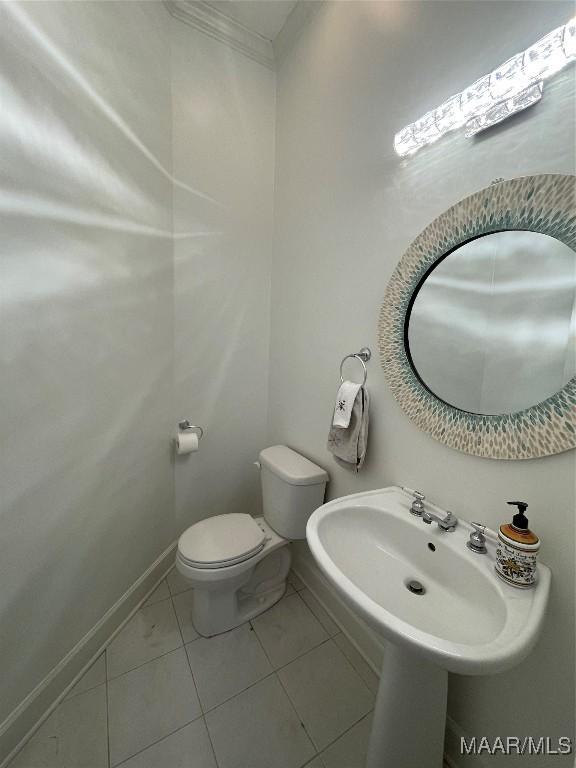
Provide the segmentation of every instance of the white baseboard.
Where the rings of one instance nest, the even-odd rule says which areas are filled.
[[[461,739],[465,738],[468,744],[470,741],[470,737],[452,717],[448,716],[445,739],[445,760],[448,768],[487,768],[486,762],[483,757],[475,754],[467,754],[462,752],[461,743]]]
[[[343,602],[317,566],[307,546],[298,545],[293,548],[293,559],[292,568],[317,599],[379,677],[384,653],[384,645],[376,633]],[[461,736],[467,736],[460,726],[448,715],[446,727],[444,763],[446,768],[472,768],[471,762],[472,758],[460,754]],[[474,756],[474,768],[485,768],[483,764]]]
[[[173,566],[176,543],[174,541],[89,631],[27,696],[0,725],[0,768],[5,768],[13,757],[53,711],[116,635],[135,613]]]

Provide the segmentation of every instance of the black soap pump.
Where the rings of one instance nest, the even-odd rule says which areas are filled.
[[[518,508],[517,513],[513,515],[512,522],[500,525],[498,536],[499,543],[496,553],[496,570],[499,576],[508,583],[516,587],[525,588],[532,587],[536,581],[536,567],[537,555],[540,548],[540,539],[528,528],[528,520],[525,514],[529,504],[522,501],[509,501],[508,504]]]

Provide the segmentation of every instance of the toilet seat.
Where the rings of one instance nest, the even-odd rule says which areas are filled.
[[[181,535],[178,544],[178,555],[184,563],[194,568],[207,569],[225,568],[245,561],[257,554],[263,549],[266,543],[266,534],[249,514],[230,513],[212,517],[194,524]]]

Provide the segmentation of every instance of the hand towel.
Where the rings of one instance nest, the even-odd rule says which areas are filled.
[[[349,425],[355,400],[361,384],[348,381],[344,381],[341,385],[337,394],[333,420],[333,426],[347,428]]]
[[[348,469],[358,472],[364,463],[367,447],[369,420],[369,393],[362,385],[358,391],[353,404],[349,427],[340,427],[331,425],[328,438],[327,447],[333,454],[337,463]]]

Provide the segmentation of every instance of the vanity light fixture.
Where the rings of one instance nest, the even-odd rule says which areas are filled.
[[[518,53],[490,73],[480,78],[460,93],[453,96],[415,122],[405,127],[395,135],[394,148],[398,155],[405,156],[413,154],[426,145],[434,142],[443,135],[464,126],[465,135],[469,137],[497,123],[537,102],[542,96],[543,80],[552,76],[576,59],[576,16],[564,25],[550,32],[525,51]]]

